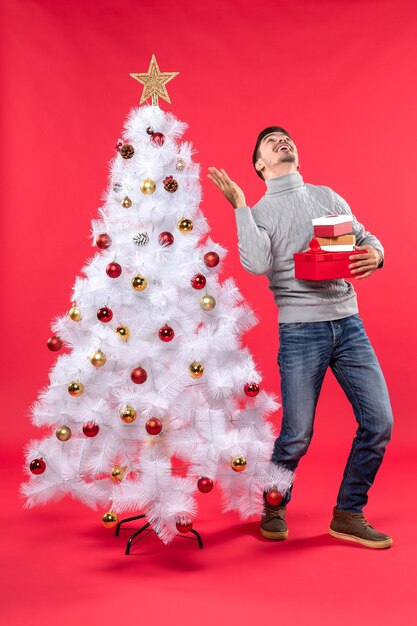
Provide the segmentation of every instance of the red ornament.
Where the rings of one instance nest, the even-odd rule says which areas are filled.
[[[134,383],[139,384],[143,384],[147,379],[147,374],[146,370],[141,367],[138,367],[131,371],[131,379]]]
[[[193,288],[199,290],[204,288],[206,284],[206,278],[201,274],[195,274],[191,279],[191,284]]]
[[[176,527],[179,532],[184,534],[188,532],[192,529],[193,523],[192,525],[192,520],[187,516],[188,517],[183,517],[176,522]]]
[[[49,338],[47,342],[47,346],[50,350],[54,352],[59,351],[62,347],[62,342],[60,338],[56,336],[53,336]]]
[[[198,481],[197,486],[199,491],[203,493],[207,493],[211,491],[212,490],[214,485],[213,480],[207,477],[201,477]]]
[[[163,145],[165,141],[165,137],[162,133],[158,132],[153,132],[150,137],[150,142],[159,147]]]
[[[167,247],[172,245],[174,241],[174,236],[169,232],[163,232],[158,236],[158,241],[159,245]]]
[[[111,243],[111,239],[109,235],[105,233],[98,235],[96,239],[96,246],[100,248],[101,249],[106,249],[110,247]]]
[[[258,384],[254,383],[246,383],[244,387],[244,392],[247,396],[252,397],[258,395],[260,389]]]
[[[215,252],[209,252],[205,254],[204,259],[206,266],[211,268],[217,266],[219,262],[220,258],[218,254]]]
[[[282,495],[275,489],[273,489],[267,493],[265,497],[267,502],[270,506],[279,506],[279,505],[282,501]]]
[[[163,425],[161,421],[157,418],[150,418],[146,423],[145,427],[148,434],[153,435],[158,435],[162,430]]]
[[[166,325],[160,329],[158,334],[160,339],[165,342],[171,342],[175,335],[175,333],[171,326]]]
[[[119,263],[114,262],[107,264],[106,271],[107,275],[112,278],[116,278],[120,276],[122,272],[122,268]]]
[[[34,459],[30,464],[30,470],[33,474],[38,475],[42,474],[45,470],[46,468],[46,464],[44,460],[41,458],[37,458],[39,459]]]
[[[97,317],[101,322],[105,323],[110,322],[113,316],[113,312],[107,307],[101,307],[97,312]]]
[[[98,434],[99,430],[99,426],[95,422],[91,421],[84,424],[82,429],[85,436],[88,437],[94,437]]]
[[[116,150],[119,151],[120,151],[120,150],[123,145],[123,141],[120,139],[119,139],[116,144]]]

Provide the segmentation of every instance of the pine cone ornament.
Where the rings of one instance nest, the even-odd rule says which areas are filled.
[[[142,233],[139,233],[133,237],[133,241],[136,245],[140,246],[147,245],[149,242],[149,238],[148,234],[146,232]]]
[[[121,155],[124,159],[129,159],[133,157],[135,151],[132,145],[130,144],[124,144],[120,149],[119,151]]]
[[[175,192],[178,188],[178,182],[172,177],[174,176],[168,176],[163,180],[164,188],[165,190],[171,193]]]

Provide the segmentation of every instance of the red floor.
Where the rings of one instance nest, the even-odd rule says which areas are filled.
[[[69,500],[39,509],[24,510],[16,494],[20,479],[21,453],[2,452],[4,482],[2,543],[6,558],[2,558],[2,626],[87,624],[104,626],[126,624],[178,625],[199,624],[270,624],[370,625],[415,624],[417,620],[415,563],[417,558],[415,521],[417,509],[411,477],[415,472],[417,462],[413,456],[393,447],[389,452],[372,492],[366,514],[376,527],[393,535],[395,544],[392,549],[379,551],[337,541],[327,534],[330,513],[343,465],[342,455],[315,447],[304,460],[299,470],[293,503],[288,512],[290,535],[287,541],[275,543],[262,539],[258,534],[256,522],[241,523],[234,514],[220,515],[220,498],[217,492],[200,496],[200,513],[195,526],[202,534],[205,549],[199,550],[194,542],[179,538],[166,547],[151,534],[135,546],[130,557],[124,554],[126,536],[116,538],[113,532],[102,527],[99,514]]]

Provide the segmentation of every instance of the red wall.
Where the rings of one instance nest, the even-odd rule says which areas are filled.
[[[17,444],[39,434],[26,417],[28,408],[47,381],[47,373],[56,357],[45,348],[51,318],[67,309],[74,278],[93,251],[88,236],[107,178],[109,162],[128,110],[139,103],[141,87],[128,73],[146,71],[154,51],[162,71],[181,72],[168,86],[173,105],[161,104],[190,125],[186,137],[193,142],[203,169],[204,200],[202,207],[212,227],[212,237],[230,250],[225,273],[235,275],[240,288],[262,321],[245,339],[265,376],[265,387],[278,392],[276,310],[265,278],[248,275],[239,264],[233,210],[205,177],[207,165],[223,166],[242,186],[251,205],[263,194],[263,184],[251,168],[251,152],[258,131],[270,123],[288,127],[298,146],[305,181],[330,186],[347,199],[358,219],[382,240],[386,249],[385,269],[357,285],[361,312],[388,381],[397,422],[393,446],[412,446],[417,430],[414,408],[416,325],[416,293],[414,275],[415,181],[417,8],[413,1],[307,1],[265,0],[257,4],[244,1],[215,2],[102,0],[98,2],[45,0],[2,0],[1,40],[3,45],[1,155],[4,174],[1,188],[2,318],[3,441]],[[315,442],[317,449],[331,441],[349,447],[354,425],[349,405],[329,374],[319,405]]]

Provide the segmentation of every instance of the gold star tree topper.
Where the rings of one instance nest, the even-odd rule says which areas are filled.
[[[132,73],[129,75],[144,85],[140,103],[141,104],[151,97],[153,106],[158,106],[158,96],[169,103],[171,103],[166,86],[167,83],[177,76],[180,72],[160,72],[158,64],[155,56],[153,53],[147,74],[146,73]]]

